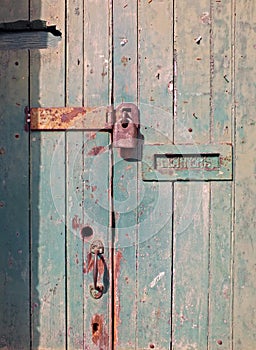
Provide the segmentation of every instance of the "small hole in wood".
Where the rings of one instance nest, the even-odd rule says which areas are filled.
[[[191,128],[189,128],[188,131],[191,132],[194,130]]]
[[[15,134],[15,138],[18,139],[20,138],[20,136],[17,132],[17,134]]]
[[[155,345],[153,344],[151,344],[149,345],[150,349],[154,349],[155,347]]]
[[[81,235],[83,239],[87,239],[91,237],[93,235],[93,231],[91,227],[90,226],[86,226],[82,228],[81,231]]]
[[[18,66],[19,64],[18,60],[17,62],[16,60],[15,65]]]

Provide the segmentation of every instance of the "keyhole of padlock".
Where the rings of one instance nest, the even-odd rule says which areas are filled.
[[[130,119],[128,111],[124,110],[123,112],[121,124],[122,126],[122,128],[127,128],[129,124],[131,117]]]

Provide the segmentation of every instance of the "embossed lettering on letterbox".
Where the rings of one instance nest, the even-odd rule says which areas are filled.
[[[168,169],[183,170],[187,170],[191,169],[196,170],[196,169],[201,170],[206,170],[210,171],[219,169],[220,163],[219,154],[210,154],[206,155],[190,154],[185,155],[179,154],[173,155],[171,154],[159,155],[155,154],[155,167],[159,172],[162,169]]]

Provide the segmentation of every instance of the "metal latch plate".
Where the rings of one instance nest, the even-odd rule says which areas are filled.
[[[201,180],[205,181],[220,180],[232,180],[232,146],[228,144],[190,145],[170,145],[144,145],[143,150],[142,173],[143,180],[148,181],[184,181]]]

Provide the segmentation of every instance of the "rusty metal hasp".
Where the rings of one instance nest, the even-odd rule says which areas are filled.
[[[106,130],[113,131],[113,147],[120,148],[136,148],[139,124],[139,111],[137,106],[131,103],[122,103],[114,110],[113,106],[92,108],[88,107],[58,107],[46,108],[42,107],[34,108],[26,108],[26,122],[32,132],[33,131],[74,130]]]
[[[95,108],[85,107],[54,107],[48,108],[40,107],[34,108],[25,108],[26,117],[26,121],[29,126],[31,131],[53,131],[57,130],[61,131],[68,130],[112,130],[113,126],[113,107],[99,107]]]

